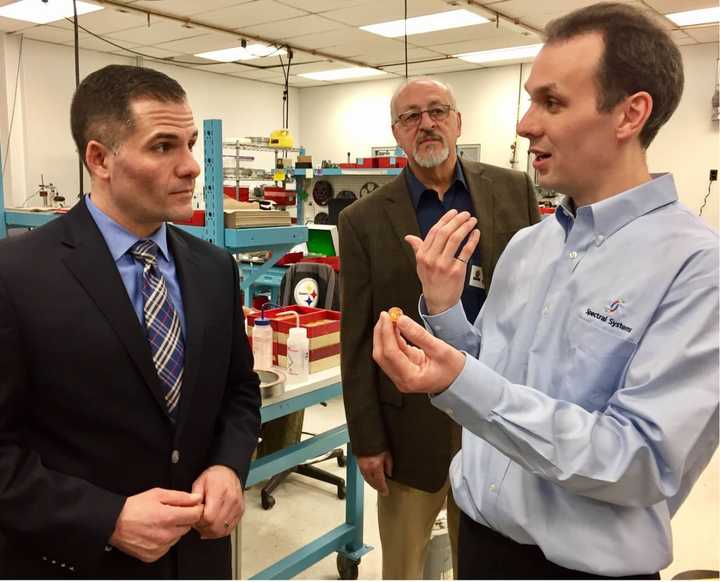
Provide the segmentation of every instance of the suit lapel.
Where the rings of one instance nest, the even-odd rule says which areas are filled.
[[[481,262],[486,289],[489,285],[489,279],[492,269],[496,238],[495,225],[495,206],[494,193],[492,181],[483,175],[483,169],[481,165],[468,162],[461,162],[463,170],[471,195],[478,223],[477,227],[481,234],[480,245]]]
[[[417,215],[412,203],[405,176],[403,171],[389,186],[384,194],[385,202],[385,209],[395,234],[402,242],[405,256],[409,260],[413,273],[416,269],[416,262],[414,252],[410,246],[404,241],[404,237],[409,234],[420,236],[419,226],[417,220]]]
[[[62,260],[66,266],[82,286],[113,329],[165,414],[167,410],[164,401],[164,391],[161,385],[152,359],[152,355],[142,327],[134,310],[119,272],[114,262],[103,237],[88,211],[85,203],[81,200],[65,217],[67,228],[63,243],[68,249]]]
[[[178,421],[178,428],[182,425],[184,420],[191,409],[191,399],[196,387],[199,368],[202,360],[202,351],[204,335],[205,319],[203,305],[203,295],[201,286],[204,279],[200,267],[188,245],[172,227],[168,226],[167,232],[169,246],[175,262],[181,291],[186,325],[185,350],[185,356],[182,385],[179,406]]]

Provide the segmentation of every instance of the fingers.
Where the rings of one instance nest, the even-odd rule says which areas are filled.
[[[479,242],[481,235],[480,231],[475,228],[470,234],[466,243],[462,248],[458,255],[458,259],[465,264],[469,262]]]
[[[190,507],[202,503],[203,499],[203,494],[196,492],[188,493],[184,491],[170,490],[166,489],[156,488],[153,491],[161,503],[168,505],[183,507]]]
[[[384,496],[388,495],[389,491],[385,477],[385,458],[390,457],[390,463],[392,463],[391,458],[388,453],[384,454],[358,458],[358,465],[365,481],[380,494]]]

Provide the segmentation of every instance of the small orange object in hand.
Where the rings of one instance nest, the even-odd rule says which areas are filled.
[[[403,314],[403,312],[401,308],[397,307],[393,307],[389,309],[389,314],[391,321],[393,324],[397,324],[397,323],[399,319]]]

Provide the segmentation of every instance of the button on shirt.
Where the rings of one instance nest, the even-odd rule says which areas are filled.
[[[421,237],[424,239],[431,228],[449,210],[454,209],[459,212],[466,211],[476,218],[474,206],[462,169],[461,164],[457,161],[453,183],[440,201],[437,191],[427,188],[412,172],[408,166],[405,170],[406,181],[416,213]],[[486,289],[468,285],[473,265],[480,267],[480,249],[478,245],[469,261],[467,270],[464,290],[461,297],[461,301],[467,317],[469,321],[474,321],[478,314],[486,297]]]
[[[464,369],[449,388],[432,399],[433,404],[463,424],[462,450],[452,461],[450,473],[455,500],[468,517],[522,544],[537,544],[549,560],[564,567],[610,576],[655,573],[672,562],[671,520],[718,444],[718,236],[678,201],[672,176],[664,176],[573,213],[565,203],[555,216],[515,235],[497,265],[491,292],[474,326],[468,323],[459,304],[439,315],[424,316],[427,327],[436,335],[467,353]],[[421,299],[421,313],[428,313]]]
[[[101,211],[92,201],[90,196],[85,196],[85,201],[88,209],[99,229],[116,264],[139,321],[144,326],[143,298],[142,293],[143,265],[132,257],[128,251],[140,238],[128,231]],[[174,261],[168,249],[166,226],[164,222],[152,236],[146,238],[155,242],[160,250],[158,257],[158,269],[165,279],[170,298],[180,318],[184,337],[186,337],[186,325],[180,288]]]

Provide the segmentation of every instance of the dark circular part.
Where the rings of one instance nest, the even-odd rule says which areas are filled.
[[[338,488],[337,495],[338,499],[343,500],[346,498],[346,489],[344,485],[340,486],[338,486]]]
[[[314,218],[314,223],[317,224],[324,225],[328,224],[329,220],[329,216],[328,213],[324,212],[317,212]]]
[[[337,199],[357,200],[357,197],[354,192],[347,190],[342,190],[334,197]]]
[[[333,196],[333,189],[331,184],[327,181],[323,180],[319,180],[314,184],[312,196],[315,203],[321,206],[326,206],[328,202]]]
[[[270,494],[261,491],[261,505],[265,510],[269,510],[273,508],[276,502],[275,497]]]
[[[367,195],[378,189],[379,185],[375,182],[370,181],[364,184],[361,188],[359,193],[359,197],[362,198]]]
[[[338,573],[343,580],[355,580],[358,578],[359,570],[359,560],[351,560],[339,553],[338,554],[336,562]]]

